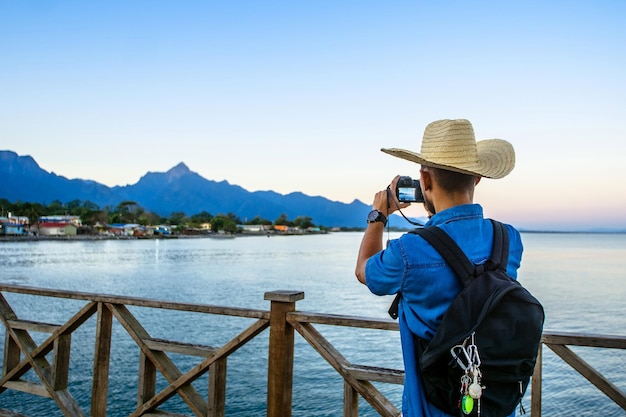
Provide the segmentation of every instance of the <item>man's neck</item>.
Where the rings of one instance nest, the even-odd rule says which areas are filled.
[[[436,212],[438,213],[446,209],[456,206],[468,204],[473,204],[473,196],[468,193],[457,193],[453,194],[445,193],[441,193],[433,201]]]

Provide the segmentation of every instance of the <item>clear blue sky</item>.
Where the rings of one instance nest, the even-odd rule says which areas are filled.
[[[400,147],[419,150],[423,129],[430,121],[443,118],[466,118],[473,122],[478,139],[498,137],[509,140],[517,151],[517,167],[506,179],[481,181],[475,199],[485,207],[486,214],[522,227],[626,227],[626,1],[529,1],[517,2],[318,0],[312,1],[137,1],[0,1],[0,148],[35,157],[42,168],[67,177],[91,179],[110,186],[132,184],[149,171],[165,172],[180,162],[209,180],[226,180],[250,190],[300,191],[348,203],[355,198],[369,204],[375,191],[384,188],[395,174],[417,175],[418,166],[379,152],[380,147]],[[414,215],[424,214],[419,206],[408,211]]]

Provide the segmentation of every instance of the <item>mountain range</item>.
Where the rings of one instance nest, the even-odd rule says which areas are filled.
[[[329,227],[364,227],[366,216],[371,207],[356,199],[350,204],[330,200],[319,196],[309,196],[297,191],[286,195],[271,191],[248,191],[240,186],[223,181],[218,182],[207,179],[192,171],[182,162],[165,172],[147,172],[136,184],[110,187],[92,180],[67,178],[45,170],[30,156],[21,156],[12,151],[0,151],[0,197],[10,201],[35,202],[47,204],[55,200],[65,203],[76,200],[93,202],[101,208],[116,207],[121,201],[133,201],[148,211],[167,217],[174,212],[182,212],[190,216],[205,211],[213,215],[233,213],[243,220],[258,216],[273,221],[284,213],[290,221],[299,216],[310,216],[314,224]]]

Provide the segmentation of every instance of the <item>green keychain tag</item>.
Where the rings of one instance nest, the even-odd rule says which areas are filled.
[[[472,412],[474,405],[474,399],[470,396],[465,394],[462,398],[461,405],[461,409],[464,414],[469,414]]]

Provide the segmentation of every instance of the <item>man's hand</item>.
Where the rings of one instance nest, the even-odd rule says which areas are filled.
[[[397,183],[401,175],[397,175],[392,181],[390,185],[385,191],[387,195],[386,202],[387,207],[385,212],[379,208],[377,209],[388,215],[400,209],[403,209],[410,206],[410,203],[406,202],[400,202],[397,198],[397,193],[396,191],[397,187]],[[376,199],[380,193],[377,193],[375,197],[375,202],[376,204]]]
[[[384,224],[380,222],[367,224],[368,225],[362,240],[357,260],[355,275],[361,283],[365,284],[365,267],[368,259],[383,248],[382,240],[384,229]],[[390,185],[387,189],[377,192],[374,197],[372,208],[381,212],[388,217],[390,214],[399,209],[408,207],[411,203],[402,203],[397,200],[396,193],[396,185],[400,176],[398,175],[392,181]]]

